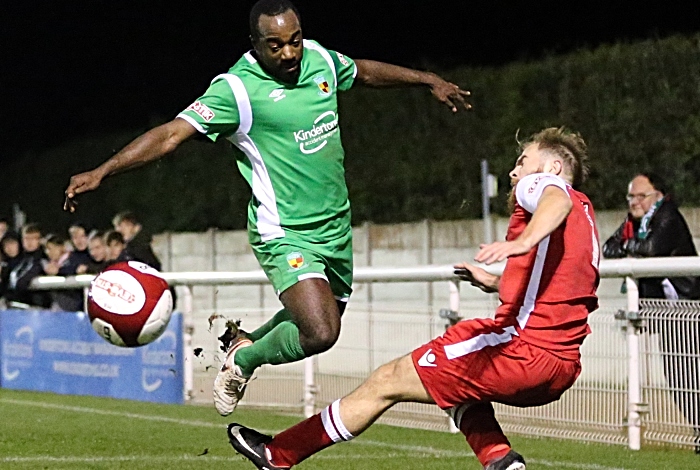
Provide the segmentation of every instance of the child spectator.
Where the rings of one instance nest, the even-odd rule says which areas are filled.
[[[44,274],[42,263],[44,256],[41,245],[41,231],[38,225],[29,223],[22,228],[21,238],[23,251],[19,261],[10,272],[5,297],[9,305],[24,308],[32,307],[47,308],[51,305],[50,295],[45,291],[29,291],[29,285],[34,278]]]
[[[126,245],[122,234],[116,231],[109,231],[105,236],[105,240],[107,247],[107,264],[110,265],[119,262],[128,260],[125,250]]]
[[[97,230],[93,230],[88,237],[88,248],[90,259],[87,264],[80,265],[78,268],[78,274],[97,274],[103,270],[107,266],[108,250],[105,240],[105,233]]]
[[[10,273],[17,265],[21,259],[21,247],[19,237],[16,233],[8,231],[4,234],[0,240],[0,298],[3,298],[6,290],[8,286]]]
[[[51,235],[47,237],[45,244],[45,251],[48,259],[43,261],[44,271],[45,275],[53,275],[68,276],[76,274],[73,266],[70,265],[69,258],[71,253],[66,245],[66,240],[62,237],[58,235]],[[70,290],[61,290],[51,291],[51,309],[61,311],[78,311],[82,309],[83,303],[82,289],[72,289]]]

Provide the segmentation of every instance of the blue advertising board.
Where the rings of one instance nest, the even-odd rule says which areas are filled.
[[[138,348],[124,348],[115,346],[105,341],[93,330],[85,312],[60,312],[9,310],[0,312],[0,386],[4,388],[53,392],[63,394],[87,395],[167,403],[183,403],[184,372],[183,357],[182,314],[174,312],[163,336],[152,343]]]

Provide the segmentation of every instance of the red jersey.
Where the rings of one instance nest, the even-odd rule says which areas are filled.
[[[587,196],[568,185],[558,176],[545,173],[539,173],[526,176],[516,186],[516,207],[510,219],[506,240],[514,240],[522,233],[532,217],[544,189],[552,184],[566,191],[573,203],[571,211],[563,223],[526,254],[508,258],[498,289],[502,305],[497,309],[495,322],[504,328],[513,326],[522,340],[566,358],[579,358],[578,350],[585,337],[590,331],[587,321],[588,314],[598,307],[596,292],[599,282],[598,270],[600,251],[593,207]]]

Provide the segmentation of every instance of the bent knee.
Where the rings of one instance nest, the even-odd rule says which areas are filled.
[[[315,328],[309,332],[302,332],[301,339],[302,347],[307,355],[320,354],[330,349],[338,340],[340,331],[339,328]]]

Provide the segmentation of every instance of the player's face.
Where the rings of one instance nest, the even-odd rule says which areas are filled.
[[[629,211],[631,216],[636,219],[641,219],[644,215],[659,198],[662,194],[655,189],[646,176],[636,176],[629,185],[627,198],[629,206]]]
[[[293,84],[297,83],[300,74],[303,52],[302,33],[299,21],[296,15],[291,9],[286,12],[275,16],[262,15],[259,20],[258,30],[260,37],[253,40],[253,45],[258,59],[265,70],[279,80]]]
[[[523,151],[516,161],[515,166],[509,174],[511,181],[511,185],[515,186],[519,180],[528,175],[531,174],[543,171],[543,167],[542,163],[544,158],[537,143],[533,143],[524,148]]]

